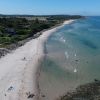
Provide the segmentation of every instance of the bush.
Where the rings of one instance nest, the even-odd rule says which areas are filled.
[[[6,44],[10,44],[11,42],[11,38],[9,37],[0,37],[0,43],[3,44],[1,43]]]
[[[19,30],[17,30],[16,34],[19,35],[24,35],[32,33],[31,32],[31,30],[21,29]]]

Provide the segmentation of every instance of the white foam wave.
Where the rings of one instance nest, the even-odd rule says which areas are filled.
[[[65,53],[66,58],[68,59],[69,57],[69,55],[67,51]]]
[[[65,43],[66,41],[62,36],[60,39],[61,42]]]
[[[74,56],[76,57],[76,52]]]
[[[74,73],[78,72],[77,71],[76,67],[74,70]]]

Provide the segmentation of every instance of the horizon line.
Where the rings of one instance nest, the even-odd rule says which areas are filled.
[[[20,15],[24,15],[28,16],[26,15],[33,16],[44,16],[42,15],[46,16],[47,15],[47,16],[52,15],[75,15],[88,16],[100,16],[100,15],[94,15],[96,14],[93,15],[89,14],[91,15],[79,14],[59,14],[61,13],[57,14],[24,14],[25,13],[21,14],[16,14],[12,13],[14,14],[10,13],[8,14],[2,13],[0,13],[0,15],[17,15],[22,16]]]

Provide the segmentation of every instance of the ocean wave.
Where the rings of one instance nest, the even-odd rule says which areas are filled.
[[[69,55],[67,51],[65,53],[66,58],[68,59],[69,57]]]
[[[74,73],[78,72],[77,71],[76,67],[74,70]]]
[[[66,41],[62,36],[59,40],[64,43],[66,42]]]

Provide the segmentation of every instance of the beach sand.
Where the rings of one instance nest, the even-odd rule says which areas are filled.
[[[23,46],[22,46],[8,54],[0,59],[0,100],[38,100],[39,89],[37,88],[39,87],[38,85],[39,69],[42,59],[43,58],[45,54],[44,53],[44,47],[45,43],[50,35],[54,32],[59,28],[60,28],[64,25],[67,24],[71,23],[74,20],[68,20],[70,21],[65,21],[63,25],[56,27],[52,29],[45,31],[42,35],[35,39],[33,39],[28,42]]]

